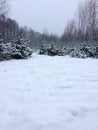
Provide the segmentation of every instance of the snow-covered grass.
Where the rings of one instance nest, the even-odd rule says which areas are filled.
[[[78,59],[67,57],[52,57],[40,55],[33,54],[32,58],[24,60],[16,60],[6,61],[0,62],[0,130],[98,130],[98,59]]]

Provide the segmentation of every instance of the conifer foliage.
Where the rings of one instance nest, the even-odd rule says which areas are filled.
[[[27,57],[31,56],[32,52],[32,50],[30,49],[28,40],[21,39],[19,38],[15,41],[14,41],[11,43],[4,43],[3,41],[3,37],[1,33],[0,36],[0,60],[4,60],[15,59],[20,59],[29,58]]]

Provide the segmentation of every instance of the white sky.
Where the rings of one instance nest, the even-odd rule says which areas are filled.
[[[84,1],[82,0],[11,0],[11,18],[14,18],[19,24],[23,26],[25,25],[29,27],[30,27],[36,31],[43,32],[43,30],[48,30],[49,33],[55,33],[61,35],[63,32],[66,24],[69,20],[73,18],[78,7],[79,1]]]

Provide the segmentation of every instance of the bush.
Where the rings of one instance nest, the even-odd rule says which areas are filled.
[[[41,46],[39,54],[47,55],[54,56],[58,55],[59,56],[63,56],[64,54],[63,49],[61,49],[56,45],[54,44],[56,43],[50,43],[50,46],[48,43],[47,45],[43,44]]]
[[[66,49],[64,46],[61,47],[54,43],[49,43],[51,44],[43,44],[41,45],[39,54],[54,56],[58,55],[59,56],[70,55],[71,57],[82,58],[89,58],[87,57],[94,58],[98,58],[98,44],[88,43],[76,44],[73,46],[66,45]]]
[[[14,59],[23,59],[29,57],[32,53],[32,51],[29,47],[29,45],[27,40],[20,39],[13,43],[4,43],[1,37],[2,37],[0,34],[0,60],[8,60],[13,58]]]
[[[72,57],[81,58],[87,58],[87,56],[84,51],[81,51],[77,49],[76,49],[71,52],[70,53],[71,58]]]
[[[21,39],[17,40],[16,41],[14,44],[14,45],[11,57],[17,59],[21,59],[29,57],[32,53],[32,50],[29,48],[28,41]]]
[[[74,48],[70,53],[71,58],[72,57],[83,58],[88,58],[86,57],[93,58],[97,58],[98,56],[98,50],[97,49],[98,47],[96,46],[90,45],[92,44],[88,45],[82,44],[83,45],[78,48]]]

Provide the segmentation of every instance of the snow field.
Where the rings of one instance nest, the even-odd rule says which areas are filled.
[[[62,57],[57,56],[53,57],[34,54],[33,53],[32,58],[24,60],[15,60],[0,62],[0,130],[98,130],[98,59],[79,59],[67,57],[66,56]]]

